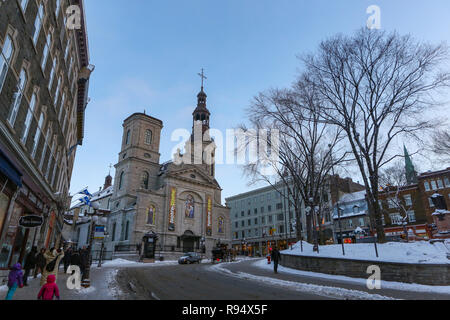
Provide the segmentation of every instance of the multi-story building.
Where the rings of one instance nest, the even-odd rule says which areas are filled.
[[[348,242],[355,242],[357,238],[366,236],[370,234],[370,220],[366,198],[366,191],[365,190],[343,195],[336,204],[333,209],[333,216],[335,233],[334,237],[337,243]]]
[[[280,185],[275,187],[269,186],[226,198],[226,205],[231,208],[230,215],[231,224],[232,244],[233,248],[238,252],[253,255],[266,255],[269,248],[276,246],[283,248],[287,248],[290,244],[296,241],[296,237],[294,213],[294,209],[283,195],[287,194],[287,188]],[[300,216],[302,223],[303,237],[306,238],[306,231],[304,227],[306,223],[303,203]]]
[[[5,270],[16,262],[22,262],[26,252],[34,245],[41,247],[59,246],[63,224],[63,213],[68,206],[68,194],[77,145],[82,145],[84,116],[88,96],[89,76],[92,68],[89,64],[89,59],[83,0],[10,0],[2,2],[0,9],[0,235],[0,269]],[[68,28],[68,18],[65,13],[69,5],[77,5],[81,14],[81,24],[72,29]],[[21,217],[31,215],[43,217],[43,224],[38,228],[24,229],[19,222]]]
[[[81,248],[89,245],[92,220],[92,215],[96,213],[107,218],[107,217],[111,210],[111,200],[114,190],[112,184],[112,176],[106,176],[104,186],[99,189],[100,190],[92,194],[90,200],[91,206],[82,201],[78,200],[78,202],[70,208],[71,209],[64,214],[65,221],[63,232],[64,237],[73,248]],[[101,243],[95,242],[92,249],[96,250],[96,247]]]

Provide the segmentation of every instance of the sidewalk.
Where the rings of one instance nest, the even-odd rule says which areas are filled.
[[[66,284],[69,276],[70,275],[64,274],[62,266],[57,278],[57,284],[59,288],[61,300],[112,300],[116,299],[115,291],[116,292],[114,277],[117,270],[110,268],[98,268],[93,265],[90,272],[91,276],[91,288],[82,288],[79,290],[69,290]],[[14,296],[13,300],[36,300],[41,287],[40,286],[40,275],[35,279],[29,276],[28,286],[24,286],[22,289],[18,288]],[[0,289],[0,300],[4,300],[7,292],[7,287],[3,285]]]

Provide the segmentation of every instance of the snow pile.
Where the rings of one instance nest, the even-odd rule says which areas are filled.
[[[289,281],[268,277],[259,276],[241,272],[235,273],[223,267],[228,263],[225,263],[221,265],[216,265],[209,267],[211,270],[222,273],[225,273],[236,278],[241,279],[255,281],[259,283],[263,283],[273,287],[275,286],[310,294],[317,295],[329,298],[335,299],[366,300],[395,300],[393,298],[376,294],[371,294],[367,292],[336,287],[326,286]]]
[[[178,264],[178,262],[176,261],[155,261],[154,263],[150,263],[136,262],[119,258],[111,261],[107,261],[103,263],[102,262],[102,267],[141,267],[158,266],[162,266]]]
[[[450,286],[435,286],[416,284],[405,283],[388,281],[381,280],[381,289],[391,289],[404,291],[425,292],[429,292],[446,294],[450,294]],[[278,266],[278,273],[283,273],[325,279],[341,281],[360,284],[366,286],[367,282],[367,279],[361,278],[355,278],[339,275],[334,275],[298,270],[289,268],[281,266]],[[263,269],[273,271],[273,265],[266,262],[268,261],[264,259],[253,263],[253,266]]]
[[[4,292],[8,291],[8,289],[7,285],[2,285],[4,286],[0,286],[0,292],[6,291]]]
[[[301,247],[300,242],[296,243],[292,248],[282,251],[282,254],[288,255],[311,256],[352,259],[357,260],[382,261],[387,262],[412,263],[441,264],[450,264],[450,260],[446,258],[449,246],[442,243],[431,244],[424,241],[406,243],[396,242],[391,242],[383,244],[377,244],[379,258],[376,257],[374,243],[350,244],[344,244],[345,252],[345,256],[342,255],[342,249],[341,245],[319,246],[319,254],[313,251],[313,245],[303,241],[303,252],[301,252]]]

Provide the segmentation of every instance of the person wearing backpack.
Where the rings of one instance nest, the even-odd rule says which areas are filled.
[[[53,300],[55,296],[57,300],[61,300],[60,299],[59,289],[56,283],[56,279],[55,275],[52,274],[47,277],[47,284],[43,285],[38,295],[38,300]]]
[[[8,278],[8,285],[7,283],[8,290],[5,301],[6,300],[12,300],[17,288],[23,288],[23,274],[22,270],[21,265],[22,264],[18,263],[14,265],[9,273]]]
[[[52,248],[44,254],[44,256],[46,260],[46,265],[42,273],[40,284],[42,286],[47,283],[47,278],[50,274],[55,276],[55,284],[57,280],[58,271],[61,260],[64,256],[64,252],[60,249],[56,250]]]

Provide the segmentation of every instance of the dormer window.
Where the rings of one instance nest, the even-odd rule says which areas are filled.
[[[152,131],[150,130],[146,130],[145,137],[145,144],[150,145],[152,142]]]

